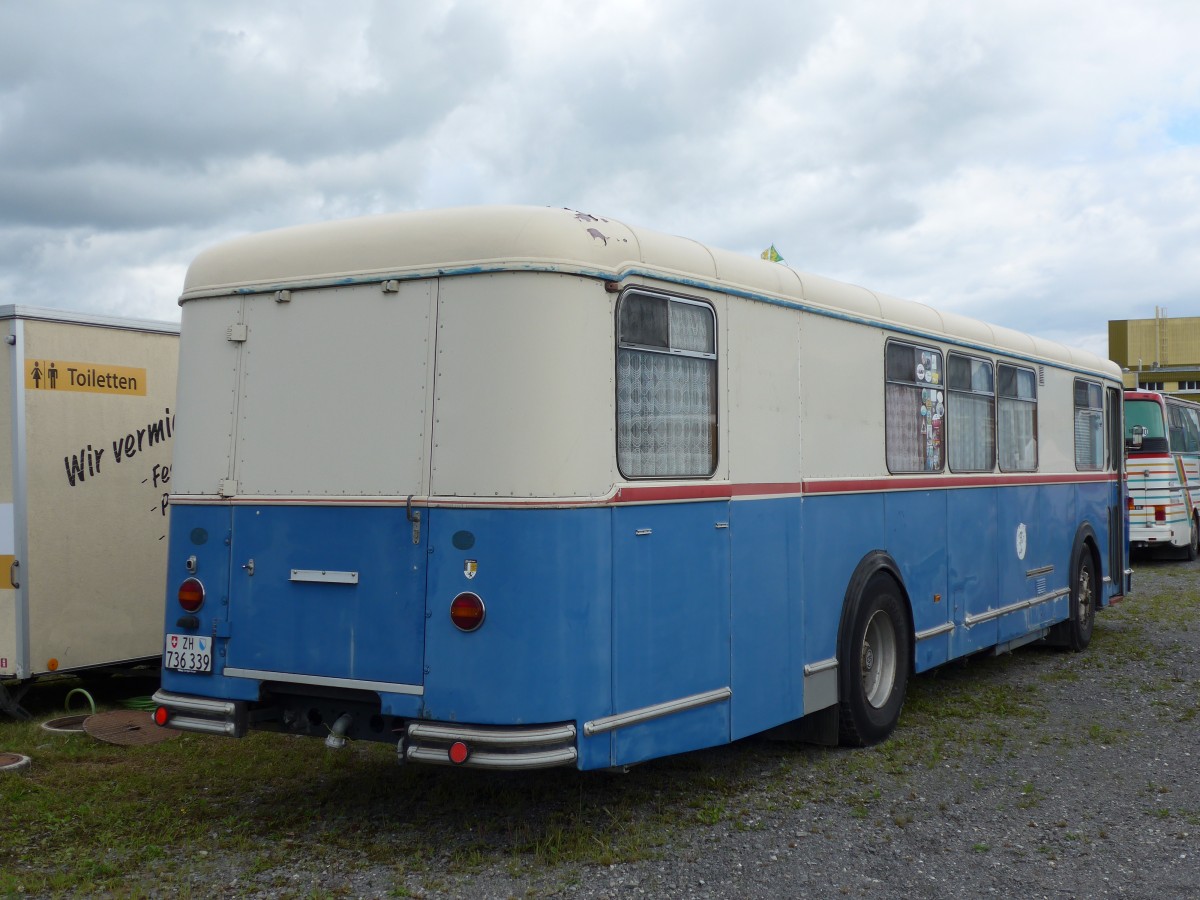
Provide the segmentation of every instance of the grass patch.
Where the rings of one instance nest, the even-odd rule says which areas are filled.
[[[140,895],[167,885],[187,897],[190,883],[220,891],[234,868],[240,887],[277,885],[285,896],[296,885],[281,880],[297,870],[314,873],[329,864],[391,871],[395,897],[493,866],[513,874],[598,866],[656,857],[693,832],[758,829],[765,810],[810,810],[805,827],[818,835],[820,816],[839,816],[904,829],[919,816],[946,815],[951,805],[901,806],[912,772],[1006,759],[1030,744],[1110,745],[1132,739],[1119,715],[1062,733],[1050,698],[1091,690],[1129,662],[1163,716],[1186,723],[1200,717],[1200,703],[1186,645],[1170,637],[1200,628],[1200,601],[1193,576],[1162,571],[1164,590],[1131,598],[1098,616],[1091,649],[1078,655],[1031,646],[1001,657],[978,657],[912,678],[899,729],[882,745],[852,752],[755,739],[640,766],[623,775],[555,770],[526,773],[495,773],[397,765],[393,746],[362,743],[331,753],[317,740],[258,733],[240,741],[192,734],[146,747],[115,747],[81,735],[54,735],[32,724],[0,719],[0,748],[32,756],[30,769],[0,775],[0,806],[12,827],[0,843],[0,895]],[[73,681],[35,685],[23,701],[38,721],[62,714],[63,697]],[[972,792],[997,791],[1008,781],[979,769],[958,774],[964,799]],[[1030,810],[1046,802],[1036,782],[1017,782],[1016,807]],[[1196,815],[1166,806],[1165,798],[1153,804],[1151,817]]]

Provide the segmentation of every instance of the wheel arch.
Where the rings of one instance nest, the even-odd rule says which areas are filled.
[[[848,582],[841,610],[836,645],[839,655],[844,644],[847,629],[851,627],[854,610],[867,585],[876,574],[884,573],[894,581],[902,599],[908,633],[915,647],[915,630],[911,601],[898,565],[889,552],[877,549],[869,552],[859,561]],[[909,674],[913,674],[915,651],[908,660]],[[841,672],[842,666],[839,658],[839,694],[842,686]]]
[[[1085,520],[1078,526],[1074,539],[1069,559],[1068,584],[1072,585],[1077,577],[1076,566],[1082,551],[1086,551],[1090,555],[1094,569],[1101,581],[1105,574],[1103,563],[1103,556],[1100,552],[1098,539],[1091,523]],[[1093,605],[1099,610],[1102,593],[1097,584]]]

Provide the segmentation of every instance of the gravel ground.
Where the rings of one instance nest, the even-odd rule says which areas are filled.
[[[1200,896],[1200,674],[1200,619],[1195,602],[1181,622],[1165,625],[1161,601],[1155,614],[1149,599],[1164,593],[1200,595],[1200,563],[1135,560],[1134,591],[1123,604],[1098,616],[1093,645],[1081,655],[1040,647],[952,666],[918,677],[914,692],[942,689],[1016,705],[999,716],[965,715],[961,726],[927,712],[906,713],[895,736],[881,747],[846,752],[756,740],[641,766],[628,775],[589,773],[480,774],[478,803],[447,804],[445,829],[425,836],[433,849],[418,867],[320,846],[321,835],[301,836],[292,860],[247,875],[246,859],[211,859],[176,886],[200,895],[279,897],[323,895],[447,898],[608,898],[951,897],[974,896],[1175,898]],[[585,853],[548,861],[503,839],[520,824],[497,825],[498,817],[548,822],[584,798],[604,831],[603,811],[614,809],[612,830],[630,829],[653,846],[614,856],[634,862],[584,863]],[[401,858],[420,837],[401,827],[406,800],[397,798],[394,819],[373,808],[373,823]],[[347,796],[345,809],[330,810],[329,829],[353,823],[355,797]],[[446,776],[437,769],[432,794]]]

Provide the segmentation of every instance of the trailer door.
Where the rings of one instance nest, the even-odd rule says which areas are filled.
[[[399,291],[382,291],[378,284],[296,291],[286,298],[263,294],[246,300],[235,444],[236,501],[233,508],[228,666],[270,680],[275,672],[300,677],[278,678],[371,689],[421,684],[423,671],[427,536],[407,498],[428,493],[428,417],[435,282],[401,283]]]

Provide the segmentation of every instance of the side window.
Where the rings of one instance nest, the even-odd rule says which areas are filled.
[[[717,456],[717,375],[715,314],[708,304],[633,291],[623,297],[618,307],[617,394],[617,463],[624,478],[707,477],[715,471]]]
[[[943,471],[945,451],[943,423],[945,414],[942,351],[890,340],[886,345],[885,389],[886,461],[891,473],[919,473]]]
[[[1185,435],[1180,407],[1169,403],[1167,407],[1168,417],[1168,431],[1169,447],[1171,452],[1185,452]]]
[[[1003,471],[1036,471],[1038,465],[1037,384],[1035,372],[1031,369],[1001,363],[997,365],[998,388],[998,401],[997,420],[999,468]]]
[[[1173,403],[1168,405],[1169,434],[1170,448],[1172,452],[1180,452],[1193,453],[1200,451],[1200,416],[1194,408]]]
[[[1098,471],[1104,469],[1103,390],[1099,383],[1076,379],[1074,383],[1074,428],[1075,462],[1077,470],[1086,471]]]
[[[947,392],[947,439],[950,470],[956,472],[974,472],[991,471],[995,468],[996,450],[995,411],[995,391],[992,362],[951,353],[948,357]]]
[[[1186,407],[1181,410],[1184,422],[1186,452],[1200,452],[1200,410],[1190,407]]]
[[[1106,391],[1106,412],[1108,424],[1109,440],[1107,467],[1110,471],[1123,471],[1124,440],[1122,418],[1122,393],[1120,389],[1109,386]]]

